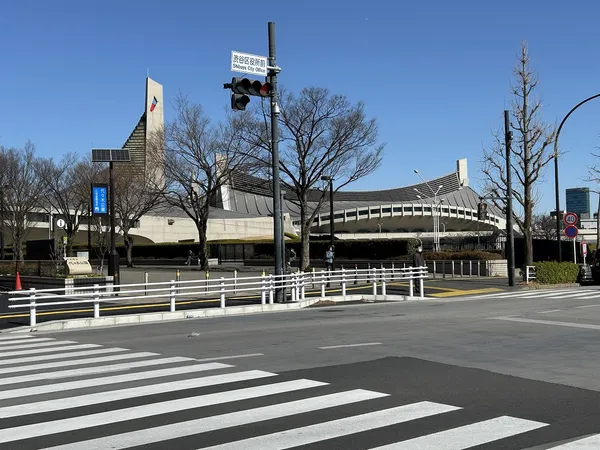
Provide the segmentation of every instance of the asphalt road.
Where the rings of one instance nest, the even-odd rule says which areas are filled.
[[[600,289],[591,288],[525,292],[516,291],[412,302],[312,308],[294,312],[194,320],[15,337],[5,335],[0,338],[0,418],[0,445],[4,448],[90,448],[265,449],[282,448],[333,449],[493,449],[600,448],[600,344]]]

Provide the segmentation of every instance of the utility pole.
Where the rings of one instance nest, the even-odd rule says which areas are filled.
[[[277,92],[277,74],[279,70],[276,64],[275,22],[268,22],[269,68],[268,79],[272,88],[270,97],[271,101],[271,138],[272,160],[273,190],[273,203],[275,270],[275,275],[279,281],[284,272],[282,255],[283,251],[283,223],[281,211],[281,194],[279,160],[279,134],[278,130],[279,110]],[[277,302],[284,302],[283,291],[280,287],[275,293],[275,298]]]
[[[512,131],[510,130],[509,111],[505,109],[504,113],[505,125],[505,139],[506,161],[506,182],[507,186],[506,197],[506,232],[507,236],[506,245],[506,252],[508,271],[508,283],[510,287],[515,286],[515,282],[514,237],[513,222],[512,193],[512,179],[511,156]]]

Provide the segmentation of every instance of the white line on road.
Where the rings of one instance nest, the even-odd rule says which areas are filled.
[[[35,337],[30,334],[8,334],[4,336],[0,336],[0,341],[14,340],[16,339],[21,340],[30,339],[34,339],[34,338]],[[37,336],[35,339],[38,339]]]
[[[18,345],[0,346],[0,351],[15,350],[33,348],[58,346],[72,344],[78,344],[74,341],[55,341],[38,343],[33,341],[27,341],[27,343]]]
[[[6,418],[57,411],[85,406],[95,405],[128,399],[198,388],[258,379],[268,377],[276,376],[276,374],[258,370],[246,371],[181,380],[167,382],[114,390],[37,402],[27,403],[4,407],[0,407],[0,418]],[[322,383],[315,386],[326,384]]]
[[[54,341],[57,339],[51,338],[36,338],[33,340],[28,341],[24,341],[21,339],[8,339],[0,341],[0,349],[2,346],[13,345],[22,344],[25,342],[29,343],[36,342]]]
[[[273,395],[326,385],[327,383],[304,379],[295,380],[228,391],[201,395],[193,397],[171,400],[81,416],[19,426],[0,430],[0,443],[4,443],[100,426],[177,412],[192,409]],[[86,446],[78,448],[93,448],[97,450],[97,446]],[[222,423],[217,423],[218,427],[223,427]],[[213,416],[208,419],[214,419],[219,416]],[[202,432],[196,428],[195,433]],[[175,424],[174,428],[179,429]]]
[[[359,415],[303,427],[218,445],[206,448],[206,450],[244,450],[253,448],[260,449],[278,450],[301,446],[374,429],[389,426],[456,410],[463,408],[426,401]]]
[[[55,347],[47,348],[22,350],[7,352],[0,352],[0,358],[29,355],[36,354],[45,353],[62,352],[68,350],[83,349],[96,348],[101,346],[93,344],[77,344],[61,347]],[[13,360],[0,360],[0,365],[4,365],[11,364]],[[45,355],[43,356],[38,356],[37,360],[39,361],[42,357],[45,360],[53,357]],[[122,350],[127,350],[125,349],[119,349]]]
[[[346,348],[350,347],[371,346],[378,345],[382,345],[382,343],[380,342],[371,342],[369,343],[365,343],[349,344],[341,345],[329,346],[317,347],[322,350],[331,349]]]
[[[129,350],[122,348],[105,348],[103,349],[88,350],[73,352],[73,351],[49,355],[45,355],[41,356],[39,355],[8,359],[0,359],[0,366],[20,364],[31,362],[36,362],[43,358],[44,361],[60,359],[64,359],[87,356],[93,356],[101,354],[115,353]],[[77,349],[81,346],[72,346],[70,347],[64,347],[63,350]],[[17,356],[17,353],[22,353],[16,351],[14,355],[5,354],[0,354],[0,357],[9,356]]]
[[[252,357],[260,356],[264,356],[264,354],[262,353],[252,353],[250,354],[244,354],[228,356],[218,357],[204,358],[200,359],[196,359],[194,360],[198,362],[213,361],[224,360],[241,358]]]
[[[558,321],[554,321],[534,319],[530,319],[515,317],[502,316],[490,318],[494,320],[499,320],[517,322],[538,324],[559,326],[568,327],[588,329],[600,330],[600,325],[566,322]]]
[[[23,383],[42,380],[49,380],[61,378],[70,378],[89,375],[130,370],[135,368],[146,367],[176,363],[194,361],[190,358],[182,357],[171,357],[167,358],[155,359],[132,362],[76,369],[70,369],[53,372],[39,372],[34,374],[9,377],[0,379],[0,386],[5,386],[11,384]]]
[[[546,314],[555,312],[559,312],[562,310],[560,309],[554,309],[552,310],[540,311],[537,313],[542,314]]]
[[[560,449],[567,450],[597,450],[600,446],[600,434],[592,436],[574,441],[554,447],[551,447],[550,450]]]
[[[208,363],[202,364],[175,367],[132,373],[72,381],[34,386],[3,391],[0,391],[0,399],[19,398],[36,395],[80,389],[99,386],[107,386],[113,384],[126,383],[135,381],[148,380],[156,378],[160,379],[172,376],[195,373],[213,370],[229,368],[234,367],[230,365],[219,363]]]
[[[549,425],[545,423],[539,422],[505,416],[455,428],[431,434],[388,445],[378,447],[371,450],[437,450],[441,448],[445,450],[462,450],[537,429]],[[439,443],[443,443],[442,447]]]
[[[127,432],[115,435],[101,437],[96,439],[53,447],[45,450],[79,450],[83,448],[92,448],[96,450],[117,450],[151,444],[217,430],[223,429],[306,413],[330,408],[389,396],[388,394],[359,389],[255,408],[232,412],[224,414],[181,422],[145,429]],[[230,395],[232,391],[218,393],[219,396]],[[21,435],[17,435],[16,439],[26,439]],[[56,421],[59,425],[63,422]],[[232,397],[231,401],[235,401]]]
[[[600,305],[596,304],[591,304],[593,305],[586,305],[578,306],[575,308],[579,309],[588,308],[596,307],[600,306]]]

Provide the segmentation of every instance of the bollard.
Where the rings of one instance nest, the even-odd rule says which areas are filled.
[[[414,293],[413,277],[413,273],[411,272],[409,280],[409,297],[413,297]]]
[[[342,292],[342,296],[345,300],[346,296],[346,278],[345,269],[342,268],[341,287]]]
[[[372,282],[373,291],[373,295],[376,296],[377,294],[377,269],[375,268],[373,268],[373,279],[372,277],[373,283]]]
[[[237,269],[235,269],[234,272],[234,280],[233,293],[236,294],[237,292]]]
[[[463,266],[463,262],[464,262],[461,258],[460,263],[460,277],[463,277],[464,275]]]
[[[178,287],[179,287],[180,277],[180,272],[178,268],[176,271],[176,275],[175,279],[177,286]],[[180,292],[179,288],[178,290],[177,288],[177,294],[181,293]]]
[[[271,274],[269,274],[269,304],[272,305],[274,300],[274,284],[273,275]]]
[[[175,312],[175,299],[176,293],[175,280],[171,280],[170,291],[169,302],[170,300],[170,310],[171,312]]]
[[[312,270],[312,289],[315,289],[315,282],[316,276],[315,267],[313,267]]]
[[[435,280],[436,276],[436,262],[434,259],[433,264],[433,277]]]
[[[294,302],[296,301],[296,274],[292,274],[291,277],[291,301]]]
[[[32,327],[36,325],[36,297],[35,288],[30,288],[29,300],[30,304],[30,326],[33,326]]]
[[[147,289],[149,278],[148,272],[145,272],[144,283],[145,283],[144,290],[144,295],[147,295]]]
[[[383,266],[381,270],[382,288],[382,295],[385,296],[386,296],[386,282],[385,273],[385,269]]]
[[[261,304],[264,305],[266,304],[266,283],[265,276],[264,273],[261,277]]]
[[[469,260],[469,277],[472,277],[472,260]]]
[[[301,300],[305,300],[305,273],[302,273],[301,276],[301,290],[300,294]]]
[[[419,278],[419,290],[420,298],[424,298],[424,289],[423,274],[421,274]]]
[[[453,260],[451,260],[451,277],[454,278],[455,274],[455,261]]]
[[[324,271],[321,271],[321,298],[325,299],[325,275]]]
[[[100,296],[99,291],[99,286],[98,284],[94,284],[94,318],[99,318],[100,316],[99,300]]]
[[[482,276],[480,274],[480,262],[478,259],[477,264],[477,275],[478,277]]]
[[[220,279],[220,306],[221,308],[225,308],[226,304],[225,303],[225,279],[226,278],[222,277]]]
[[[391,264],[391,279],[393,282],[395,278],[394,274],[395,270],[395,265],[393,261]]]

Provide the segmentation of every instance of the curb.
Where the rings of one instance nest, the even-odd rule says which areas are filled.
[[[373,302],[377,301],[398,302],[417,300],[432,300],[428,297],[413,297],[402,295],[360,295],[334,296],[322,298],[318,297],[307,299],[302,301],[277,304],[232,306],[224,308],[209,308],[190,310],[184,310],[172,312],[159,312],[125,315],[108,316],[97,318],[82,318],[44,322],[33,327],[25,326],[2,331],[0,334],[10,334],[36,332],[60,331],[87,328],[94,328],[152,323],[156,322],[234,316],[262,313],[296,311],[303,309],[324,300],[332,301],[336,304],[355,301],[364,301]]]

